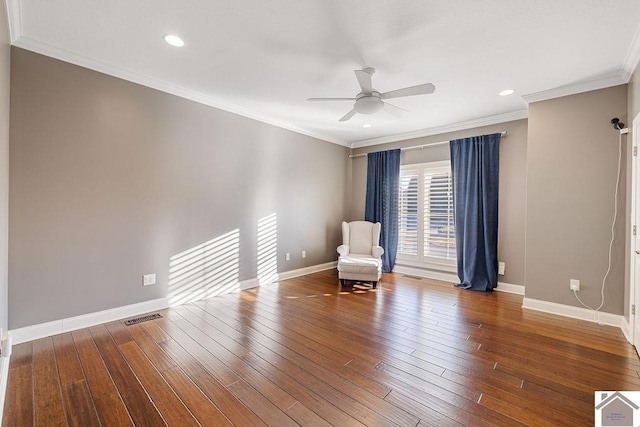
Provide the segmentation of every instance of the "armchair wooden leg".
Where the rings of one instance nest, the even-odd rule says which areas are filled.
[[[377,283],[377,281],[374,281],[373,284],[373,289],[376,289]]]

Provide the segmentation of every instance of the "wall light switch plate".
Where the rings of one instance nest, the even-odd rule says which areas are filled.
[[[302,258],[306,258],[306,251],[302,251]]]
[[[143,286],[145,286],[154,285],[156,282],[156,275],[154,272],[153,274],[149,274],[143,275]]]
[[[290,261],[290,253],[286,253],[285,258],[286,261]]]

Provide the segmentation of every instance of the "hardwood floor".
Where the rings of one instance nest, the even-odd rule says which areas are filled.
[[[619,329],[520,309],[523,297],[499,292],[485,293],[458,290],[449,284],[387,273],[376,290],[339,288],[335,271],[326,271],[255,289],[160,311],[164,318],[128,326],[119,321],[17,345],[11,357],[3,426],[113,426],[128,425],[279,426],[427,426],[594,425],[594,390],[640,390],[640,360]]]

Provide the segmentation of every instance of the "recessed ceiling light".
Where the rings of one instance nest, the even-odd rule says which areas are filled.
[[[172,34],[168,34],[164,35],[164,40],[169,44],[176,47],[180,47],[184,46],[184,42],[179,36]]]
[[[516,91],[513,89],[507,89],[502,91],[498,94],[501,96],[507,96],[512,94]]]
[[[363,124],[362,127],[365,128],[371,128],[372,126],[371,124],[367,123],[368,124]]]

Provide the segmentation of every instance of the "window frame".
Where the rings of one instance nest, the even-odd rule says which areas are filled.
[[[446,160],[415,164],[400,165],[400,182],[402,182],[402,177],[417,171],[418,181],[417,185],[418,207],[417,206],[418,215],[417,255],[404,254],[398,249],[397,256],[397,260],[403,265],[426,268],[436,270],[451,272],[456,272],[457,260],[424,255],[424,248],[425,216],[424,212],[425,204],[425,183],[424,177],[426,173],[451,172],[451,164],[450,160]],[[400,223],[401,216],[399,211],[398,216]],[[399,210],[400,210],[402,203],[399,203]]]

